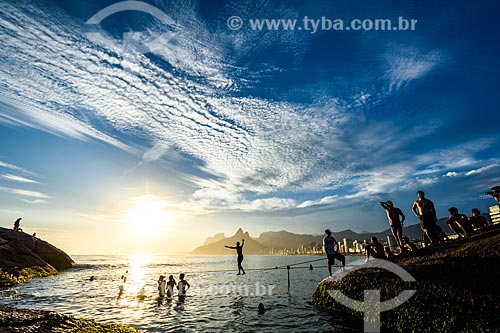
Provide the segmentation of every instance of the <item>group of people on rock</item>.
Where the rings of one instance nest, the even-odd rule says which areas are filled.
[[[412,207],[412,211],[419,220],[422,229],[424,233],[424,242],[427,246],[445,243],[444,242],[449,239],[437,223],[438,219],[433,202],[425,197],[424,191],[417,191],[418,198],[414,203]],[[472,215],[470,218],[463,214],[460,214],[456,207],[450,207],[448,210],[450,215],[446,223],[451,230],[460,238],[465,238],[470,236],[473,231],[479,230],[488,226],[487,221],[477,208],[472,209]],[[391,201],[380,202],[380,206],[386,210],[386,211],[393,235],[402,252],[407,250],[411,250],[412,246],[403,235],[402,230],[405,217],[403,213],[399,208],[395,207]]]
[[[438,219],[433,202],[425,197],[424,191],[418,191],[417,194],[418,199],[412,205],[412,211],[419,220],[421,228],[424,233],[424,242],[426,246],[441,244],[448,240],[448,236],[437,223]],[[473,208],[470,217],[460,213],[456,207],[450,207],[448,210],[450,215],[446,222],[449,228],[460,238],[467,238],[475,231],[489,227],[488,222],[477,208]],[[386,212],[392,233],[400,250],[401,253],[417,251],[417,247],[411,242],[409,238],[403,235],[403,224],[406,218],[404,214],[400,208],[395,207],[392,201],[379,202],[379,204]],[[339,246],[336,240],[331,236],[331,232],[328,228],[325,232],[326,235],[323,241],[323,247],[328,259],[328,269],[331,276],[331,268],[337,258],[342,264],[341,268],[345,266],[345,256],[339,253]],[[376,237],[372,237],[370,242],[364,246],[365,254],[367,260],[371,257],[381,259],[391,259],[395,255],[388,246],[384,246]],[[500,186],[492,187],[492,191],[485,193],[492,196],[500,203]]]

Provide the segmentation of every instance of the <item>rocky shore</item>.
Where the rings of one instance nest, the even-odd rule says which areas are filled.
[[[0,287],[6,287],[15,285],[37,277],[43,277],[56,274],[60,271],[74,266],[74,261],[63,251],[43,240],[23,232],[13,230],[0,227]]]
[[[0,287],[11,287],[38,277],[45,277],[56,274],[60,271],[73,267],[75,263],[66,253],[45,241],[25,233],[0,227]],[[124,325],[109,323],[98,323],[91,319],[79,319],[59,313],[38,310],[18,309],[0,306],[0,333],[15,333],[19,332],[28,333],[78,332],[85,333],[131,333],[137,331]]]
[[[137,331],[124,325],[108,323],[98,323],[91,319],[79,319],[55,312],[42,311],[38,310],[16,309],[0,306],[0,333],[51,333],[55,332],[88,333],[137,333]]]
[[[380,290],[382,301],[392,299],[405,289],[416,289],[416,293],[409,301],[394,309],[381,313],[382,332],[497,332],[500,325],[500,289],[498,285],[500,278],[500,226],[497,225],[474,235],[468,239],[457,240],[441,246],[420,250],[412,256],[392,260],[415,277],[416,282],[405,282],[391,272],[374,269],[358,270],[337,281],[324,280],[318,285],[312,297],[311,304],[340,314],[359,323],[362,329],[363,318],[361,312],[356,312],[336,302],[327,292],[331,289],[336,289],[353,299],[363,300],[364,290]]]

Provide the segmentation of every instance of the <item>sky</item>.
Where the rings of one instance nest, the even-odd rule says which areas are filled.
[[[162,1],[127,2],[111,1],[0,1],[0,225],[10,228],[17,217],[24,217],[20,226],[72,254],[176,253],[189,251],[202,244],[206,237],[221,232],[231,235],[240,227],[257,237],[261,232],[285,230],[307,234],[321,234],[324,229],[380,232],[388,227],[386,215],[377,202],[390,199],[407,215],[407,226],[418,222],[410,209],[420,189],[435,203],[439,217],[445,217],[450,205],[469,215],[474,206],[486,213],[495,202],[483,193],[500,182],[499,126],[500,114],[498,105],[500,34],[495,16],[500,4],[494,1],[459,2],[455,1]],[[299,29],[255,29],[255,19],[297,19],[300,26],[305,18],[319,20],[389,19],[397,23],[400,17],[416,20],[415,30],[365,30]]]

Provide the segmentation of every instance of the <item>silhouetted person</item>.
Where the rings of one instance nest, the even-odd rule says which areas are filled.
[[[185,280],[184,279],[185,276],[183,272],[179,276],[179,281],[177,285],[178,292],[179,302],[184,302],[184,299],[185,301],[187,291],[190,289],[190,284]]]
[[[89,279],[90,282],[91,280],[91,282],[95,280],[95,276],[91,276]]]
[[[454,231],[458,236],[466,238],[470,236],[473,231],[472,225],[471,225],[467,216],[463,214],[459,214],[457,207],[452,207],[447,210],[450,212],[450,216],[446,222],[450,229]]]
[[[444,243],[444,242],[449,240],[448,236],[444,232],[440,226],[436,224],[435,228],[436,236],[439,244],[440,243]]]
[[[146,295],[145,287],[143,286],[139,291],[138,296],[137,294],[137,298],[139,301],[143,301],[147,296]]]
[[[485,194],[492,196],[497,202],[500,206],[500,186],[496,186],[491,188],[491,191],[486,192]]]
[[[124,286],[121,284],[120,283],[119,289],[119,293],[117,298],[119,299],[122,295],[124,291]]]
[[[166,284],[165,277],[164,275],[160,275],[158,282],[158,287],[159,295],[161,298],[165,297],[166,293]]]
[[[415,201],[412,207],[412,210],[419,220],[422,229],[427,236],[430,241],[430,245],[435,244],[440,242],[437,240],[435,227],[437,222],[437,218],[435,208],[433,202],[430,200],[425,198],[425,194],[422,190],[417,192],[418,199],[419,200]]]
[[[167,282],[167,298],[173,298],[174,295],[173,290],[177,285],[177,284],[172,274],[171,276],[170,274],[169,279]]]
[[[485,217],[481,215],[479,209],[473,207],[472,211],[472,215],[469,219],[470,222],[474,230],[479,230],[488,227],[488,223]]]
[[[263,303],[259,303],[258,308],[258,314],[261,315],[265,314],[266,310]]]
[[[371,243],[367,244],[365,248],[366,260],[368,260],[370,256],[377,259],[386,259],[384,246],[380,243],[379,243],[377,238],[376,237],[372,237],[371,239]]]
[[[380,206],[386,211],[390,226],[394,237],[402,253],[405,249],[403,243],[403,223],[405,219],[405,215],[403,214],[401,210],[393,205],[392,201],[385,202],[380,202]]]
[[[405,236],[403,237],[404,245],[408,251],[413,252],[417,251],[417,248],[414,243],[413,244],[407,236]]]
[[[22,232],[22,229],[20,227],[20,223],[22,219],[23,218],[18,218],[14,223],[13,229],[14,231],[18,231]]]
[[[327,256],[328,264],[328,270],[331,277],[332,271],[331,269],[332,265],[335,265],[335,259],[336,259],[342,262],[342,267],[345,267],[345,256],[338,252],[339,248],[339,245],[335,238],[331,236],[331,232],[328,228],[325,231],[326,236],[323,240],[323,247],[325,252]]]
[[[389,259],[389,260],[394,258],[395,256],[393,252],[391,250],[389,246],[385,246],[384,249],[386,258]]]
[[[123,283],[126,283],[128,272],[128,270],[127,270],[124,275],[121,276],[121,279]]]
[[[242,263],[243,259],[244,259],[242,250],[244,245],[245,240],[243,238],[242,241],[241,246],[239,242],[237,242],[235,247],[227,246],[224,247],[231,249],[236,249],[237,253],[238,270],[238,274],[236,275],[244,275],[245,273],[244,268],[243,270]]]

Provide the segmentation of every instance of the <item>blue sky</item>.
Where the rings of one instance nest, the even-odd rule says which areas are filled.
[[[408,224],[418,223],[409,211],[417,190],[423,189],[437,206],[439,216],[445,216],[451,204],[468,214],[474,206],[485,212],[494,201],[483,193],[500,182],[498,89],[499,85],[499,35],[495,15],[499,5],[492,0],[463,4],[452,1],[144,1],[169,16],[172,26],[140,11],[117,12],[92,28],[84,22],[116,1],[0,1],[0,221],[5,227],[21,215],[26,228],[74,253],[115,253],[144,250],[162,252],[188,251],[216,232],[232,233],[241,226],[255,236],[266,230],[284,230],[318,235],[326,226],[334,230],[380,231],[388,224],[377,202],[391,199],[409,217]],[[310,18],[406,18],[419,20],[414,31],[252,31],[247,20],[269,18],[300,19],[306,16]],[[122,33],[134,33],[136,37],[150,42],[147,54],[123,43]],[[238,31],[229,29],[226,23],[230,16],[242,17],[244,25]],[[150,230],[134,248],[129,241],[141,229]],[[91,38],[88,31],[99,32]]]

